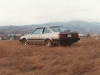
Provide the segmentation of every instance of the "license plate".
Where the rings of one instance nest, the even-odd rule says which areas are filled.
[[[72,35],[70,34],[68,34],[68,37],[72,37]]]

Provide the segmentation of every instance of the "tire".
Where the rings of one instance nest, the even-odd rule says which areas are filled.
[[[46,39],[45,44],[47,47],[52,47],[53,45],[52,41],[51,40],[47,40]]]
[[[23,39],[22,44],[24,45],[28,45],[28,41],[25,39]]]

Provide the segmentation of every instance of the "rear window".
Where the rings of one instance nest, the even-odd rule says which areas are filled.
[[[53,31],[57,32],[61,32],[67,30],[67,28],[62,26],[53,26],[55,27],[50,27]]]

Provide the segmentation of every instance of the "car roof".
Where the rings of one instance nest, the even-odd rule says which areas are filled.
[[[60,26],[41,26],[39,27],[36,28],[48,27],[62,27]]]

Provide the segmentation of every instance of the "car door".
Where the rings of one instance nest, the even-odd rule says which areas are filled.
[[[34,44],[38,44],[41,43],[39,44],[43,43],[40,41],[44,41],[43,40],[41,37],[43,30],[43,28],[38,28],[34,30],[30,36],[28,40],[30,40],[28,41]]]
[[[46,39],[50,39],[50,36],[52,32],[50,31],[51,30],[46,27],[44,27],[43,34],[40,36],[45,40]],[[45,42],[44,41],[44,43],[45,43]]]

